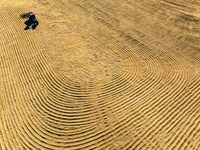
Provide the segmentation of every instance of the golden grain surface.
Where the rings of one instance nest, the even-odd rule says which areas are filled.
[[[53,149],[57,150],[90,149],[149,150],[170,150],[174,149],[181,150],[200,150],[200,0],[194,0],[31,0],[0,0],[0,150],[37,149]],[[35,30],[24,30],[24,20],[19,18],[20,13],[34,11],[40,23]]]

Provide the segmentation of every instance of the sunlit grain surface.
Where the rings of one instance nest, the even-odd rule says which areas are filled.
[[[194,0],[35,0],[31,1],[25,0],[0,0],[0,149],[53,149],[57,150],[62,149],[139,149],[168,150],[175,149],[200,150],[200,0]],[[40,24],[35,30],[25,30],[24,20],[19,18],[20,13],[35,11]]]

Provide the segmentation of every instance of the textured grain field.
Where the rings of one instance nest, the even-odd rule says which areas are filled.
[[[0,0],[0,149],[4,150],[9,149],[53,149],[57,150],[80,149],[99,149],[162,150],[200,150],[200,0],[194,0],[31,0]],[[19,19],[19,14],[34,11],[40,23],[36,29],[24,30],[25,26],[23,19]]]

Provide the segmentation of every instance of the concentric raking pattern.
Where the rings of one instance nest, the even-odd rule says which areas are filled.
[[[0,149],[113,149],[188,149],[196,150],[200,149],[200,36],[200,2],[196,0],[160,0],[120,0],[116,1],[108,0],[48,0],[40,1],[34,0],[33,2],[12,0],[11,1],[1,0],[0,5],[0,117]],[[19,14],[28,11],[32,7],[37,13],[40,23],[36,30],[24,30],[23,20],[19,19]]]

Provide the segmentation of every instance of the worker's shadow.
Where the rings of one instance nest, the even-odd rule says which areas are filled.
[[[36,27],[38,26],[34,25],[34,22],[30,20],[28,20],[23,23],[27,26],[23,29],[26,30],[32,29],[32,30],[36,29]]]

